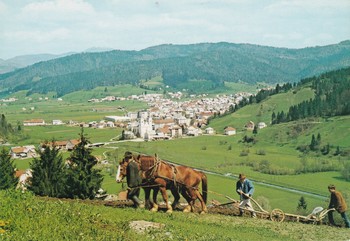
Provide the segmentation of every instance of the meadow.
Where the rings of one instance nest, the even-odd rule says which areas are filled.
[[[329,194],[327,188],[328,184],[333,183],[343,192],[347,200],[350,200],[350,195],[347,182],[343,180],[338,170],[343,162],[348,161],[348,157],[335,157],[330,154],[326,156],[311,154],[304,155],[295,148],[299,145],[306,145],[310,143],[312,134],[321,133],[323,142],[344,148],[350,148],[350,139],[347,134],[349,129],[349,117],[338,117],[270,126],[269,122],[272,112],[287,110],[290,105],[310,98],[314,95],[309,88],[303,88],[298,91],[272,96],[262,103],[246,106],[236,112],[210,122],[210,126],[217,131],[217,135],[183,138],[166,141],[138,142],[120,142],[93,149],[93,154],[100,160],[108,159],[111,165],[100,165],[105,177],[103,187],[109,193],[118,193],[122,188],[121,184],[116,184],[114,178],[117,163],[125,151],[130,151],[152,155],[156,153],[163,159],[173,162],[216,173],[220,175],[208,174],[209,186],[209,201],[213,199],[223,202],[227,201],[226,196],[238,198],[234,191],[237,174],[243,172],[256,183],[256,192],[254,196],[258,199],[267,200],[266,205],[272,208],[281,208],[284,212],[295,213],[299,198],[304,195],[309,206],[303,213],[310,212],[316,206],[327,207],[326,201]],[[140,94],[145,91],[132,86],[117,87],[101,87],[88,91],[68,95],[63,97],[63,102],[52,99],[38,101],[39,96],[32,96],[32,103],[26,103],[25,93],[16,93],[20,101],[0,106],[0,112],[4,113],[7,119],[14,124],[25,119],[42,118],[49,122],[54,119],[82,121],[86,122],[102,120],[106,115],[121,115],[128,111],[136,111],[146,107],[145,103],[131,100],[110,102],[94,103],[86,102],[92,98],[100,98],[110,95],[126,96],[132,93]],[[58,126],[47,126],[43,127],[23,127],[23,138],[11,145],[19,145],[38,144],[45,140],[64,140],[78,138],[80,127]],[[107,129],[84,128],[84,131],[91,142],[107,142],[116,140],[123,130],[119,128]],[[242,143],[242,139],[245,135],[252,136],[251,132],[245,130],[243,125],[250,120],[257,122],[263,121],[268,124],[268,128],[259,130],[255,137],[258,141],[254,144]],[[310,166],[330,165],[336,170],[330,171],[295,174],[295,170],[301,169],[305,163]],[[222,135],[225,126],[234,126],[237,130],[237,135],[231,136]],[[30,160],[16,160],[16,166],[21,169],[28,168]],[[289,190],[268,186],[262,183],[272,184],[277,186],[307,192],[302,194]],[[277,174],[273,175],[261,172],[265,164],[271,170],[275,170]],[[34,106],[34,111],[22,110],[23,106],[29,107]],[[70,153],[63,153],[63,157],[68,157]],[[244,88],[241,86],[230,86],[234,88]],[[321,195],[317,198],[312,194]]]
[[[36,197],[31,194],[11,191],[0,191],[0,240],[90,240],[98,241],[107,240],[124,240],[128,241],[141,240],[257,240],[285,240],[289,241],[298,240],[348,240],[350,237],[349,230],[329,227],[325,225],[316,226],[311,224],[304,224],[289,222],[278,223],[263,219],[252,219],[248,217],[227,216],[216,214],[208,214],[202,215],[191,213],[174,212],[170,215],[161,211],[156,213],[150,212],[143,209],[123,208],[117,208],[94,202],[74,200],[65,200],[43,197]],[[147,221],[161,225],[160,229],[148,229],[144,233],[131,228],[130,223],[136,221]]]

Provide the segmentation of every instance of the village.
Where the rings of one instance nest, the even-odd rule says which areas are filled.
[[[223,130],[216,130],[207,126],[209,118],[219,115],[223,115],[233,108],[244,98],[248,98],[253,94],[243,92],[232,95],[219,95],[210,98],[206,96],[190,96],[189,100],[180,101],[183,97],[181,92],[169,93],[170,98],[164,98],[162,94],[154,94],[132,95],[126,98],[110,96],[100,99],[92,99],[88,101],[93,103],[107,101],[121,102],[127,100],[136,100],[146,102],[149,107],[147,109],[136,112],[128,112],[122,116],[113,115],[107,116],[102,120],[91,121],[87,123],[76,122],[72,120],[66,123],[61,120],[54,120],[50,123],[46,123],[44,119],[34,119],[22,121],[24,126],[66,125],[75,126],[81,126],[85,128],[123,128],[122,137],[119,139],[128,140],[139,138],[145,141],[166,140],[188,136],[212,135],[221,133],[225,135],[235,135],[238,127],[228,126]],[[36,156],[35,145],[12,147],[10,153],[13,158],[31,158]],[[61,150],[72,150],[77,143],[76,140],[58,140],[56,144]],[[249,130],[253,130],[255,126],[255,122],[249,121],[243,128]],[[256,124],[259,129],[267,127],[264,121]]]

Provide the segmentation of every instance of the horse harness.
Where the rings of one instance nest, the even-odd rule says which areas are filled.
[[[147,164],[143,165],[141,161],[139,160],[137,161],[140,167],[140,174],[142,178],[148,180],[145,182],[151,182],[155,180],[157,178],[162,178],[164,179],[173,181],[175,188],[179,182],[176,181],[176,175],[178,171],[177,170],[176,166],[172,165],[173,164],[168,164],[156,157],[153,158],[153,163],[148,162]],[[172,178],[166,177],[162,175],[159,174],[159,170],[161,166],[162,165],[167,165],[171,166],[172,172]]]
[[[153,181],[157,178],[161,178],[172,181],[173,182],[175,187],[178,187],[178,183],[179,184],[186,186],[188,188],[197,189],[199,188],[193,187],[189,187],[183,183],[179,181],[176,180],[176,176],[178,172],[178,171],[175,165],[168,163],[165,162],[157,157],[154,157],[152,165],[150,161],[146,164],[142,165],[142,163],[141,159],[139,159],[135,160],[133,156],[132,156],[128,162],[135,162],[138,164],[139,170],[139,174],[142,180],[146,180],[146,181],[142,183],[140,187],[148,187],[159,186],[159,184],[155,185],[145,185],[148,183]],[[172,170],[172,178],[167,177],[159,174],[159,169],[162,164],[170,166]]]

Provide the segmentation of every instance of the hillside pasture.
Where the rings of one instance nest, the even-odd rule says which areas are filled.
[[[295,93],[292,91],[285,93],[274,95],[269,97],[264,101],[260,103],[257,103],[246,106],[233,113],[211,121],[209,126],[217,130],[217,133],[224,133],[224,127],[229,126],[233,127],[240,131],[244,130],[245,124],[252,120],[255,123],[264,122],[270,126],[272,113],[275,112],[275,113],[283,111],[286,113],[291,105],[294,105],[306,100],[313,98],[313,91],[309,88],[303,88]]]
[[[17,101],[0,105],[0,113],[5,115],[8,121],[14,125],[18,122],[22,123],[23,120],[36,119],[44,119],[46,123],[52,123],[52,120],[61,120],[65,122],[71,121],[82,122],[98,121],[103,119],[106,115],[124,115],[129,111],[136,111],[147,107],[146,103],[135,100],[112,101],[110,102],[88,102],[89,99],[96,98],[102,98],[111,95],[121,94],[119,96],[127,97],[128,88],[108,87],[105,88],[111,88],[111,92],[104,92],[102,86],[90,91],[81,91],[81,93],[76,92],[62,97],[62,102],[49,95],[40,95],[36,94],[26,98],[22,92],[13,96],[19,99]],[[45,101],[45,97],[49,98]]]
[[[29,193],[11,192],[0,191],[0,198],[2,202],[0,209],[0,240],[116,240],[243,240],[266,240],[273,241],[285,240],[289,241],[298,240],[347,240],[350,236],[346,229],[337,229],[323,225],[319,226],[287,222],[278,223],[267,220],[214,214],[201,215],[189,213],[175,212],[168,214],[161,212],[154,213],[141,209],[105,207],[102,203],[74,200],[62,200],[44,197],[34,197]],[[149,229],[144,232],[137,231],[130,226],[131,221],[145,221],[162,224],[162,229]]]

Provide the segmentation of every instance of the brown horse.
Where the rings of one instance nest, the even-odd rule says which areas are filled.
[[[145,194],[145,200],[146,208],[150,208],[152,212],[158,210],[157,197],[159,190],[161,191],[163,199],[167,207],[167,212],[172,212],[173,208],[175,208],[179,201],[180,196],[176,187],[173,182],[168,180],[161,177],[155,176],[150,177],[144,174],[152,170],[153,170],[159,160],[157,158],[150,156],[139,155],[137,156],[134,155],[130,156],[125,156],[118,167],[118,170],[116,180],[117,182],[121,182],[124,177],[127,176],[127,168],[129,164],[133,161],[137,162],[139,166],[139,172],[141,176],[142,180],[141,186],[144,190]],[[167,193],[166,190],[169,189],[174,197],[174,201],[172,205],[169,205]],[[151,202],[150,197],[150,193],[153,189],[153,202]]]
[[[184,209],[184,212],[194,211],[194,205],[197,198],[201,203],[202,212],[207,212],[206,202],[207,200],[207,179],[206,175],[202,172],[198,171],[186,166],[176,165],[169,164],[169,163],[158,159],[157,155],[154,157],[149,157],[151,164],[145,164],[141,164],[141,169],[143,174],[143,178],[149,181],[154,181],[158,183],[167,183],[167,185],[176,187],[177,189],[181,191],[182,196],[185,198],[189,205]],[[143,163],[142,160],[144,157],[138,155],[137,161]],[[200,194],[199,189],[199,184],[202,183],[202,194]],[[165,199],[164,195],[165,189],[164,191],[161,186],[160,189],[163,195],[163,199]],[[173,207],[177,204],[174,202]]]
[[[207,203],[207,194],[208,188],[207,179],[206,175],[202,172],[198,171],[186,166],[179,165],[175,167],[177,171],[176,174],[176,182],[183,188],[180,188],[182,196],[186,199],[189,205],[184,209],[184,212],[194,211],[194,205],[197,198],[200,201],[202,210],[201,212],[203,213],[207,212],[206,201]],[[202,195],[199,191],[199,184],[202,183]]]
[[[161,160],[155,154],[155,157],[151,156],[138,155],[138,156],[133,155],[132,159],[138,163],[140,167],[140,173],[143,182],[142,186],[145,191],[146,207],[148,202],[152,207],[152,211],[158,211],[157,199],[156,197],[159,190],[161,191],[164,200],[167,205],[168,212],[171,212],[173,208],[175,208],[180,198],[178,192],[179,189],[183,197],[185,198],[189,205],[184,210],[184,212],[194,211],[194,204],[197,198],[201,201],[202,212],[207,212],[206,202],[207,200],[207,177],[203,172],[197,171],[187,166],[173,165]],[[126,167],[131,160],[125,157],[118,167],[118,172],[119,182],[126,174]],[[170,189],[174,197],[174,201],[171,207],[168,202],[166,191],[166,189]],[[151,189],[153,189],[153,204],[149,198]],[[199,185],[202,181],[202,196],[199,191]]]

